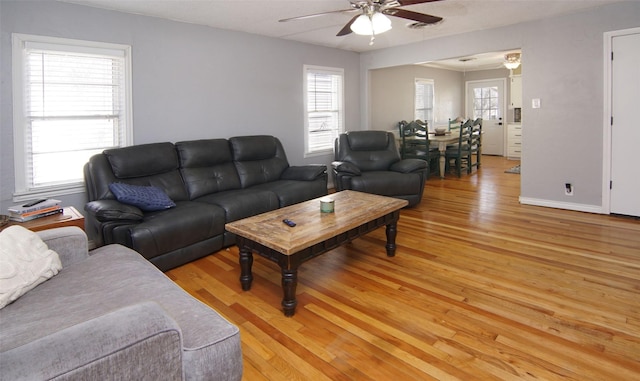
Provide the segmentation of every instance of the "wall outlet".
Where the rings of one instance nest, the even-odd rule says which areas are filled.
[[[573,190],[574,192],[573,185],[570,183],[565,183],[565,195],[569,196],[573,196]]]

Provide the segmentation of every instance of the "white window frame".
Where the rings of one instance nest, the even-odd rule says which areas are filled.
[[[433,79],[415,78],[414,83],[414,119],[420,119],[428,123],[428,126],[431,128],[434,122],[434,118],[435,94],[435,84]],[[430,108],[422,107],[425,105],[419,105],[417,97],[417,89],[419,85],[423,86],[426,85],[430,85],[433,90],[433,96],[431,102]],[[428,119],[419,117],[418,110],[424,110],[426,109],[430,109],[432,118]]]
[[[124,123],[124,128],[121,134],[120,147],[133,144],[133,129],[131,79],[131,46],[126,45],[88,41],[14,33],[12,37],[12,70],[13,92],[14,158],[15,188],[13,196],[13,202],[19,202],[36,198],[44,198],[85,192],[84,181],[63,183],[59,185],[39,186],[31,186],[29,177],[30,165],[27,155],[29,151],[27,147],[31,140],[26,112],[27,105],[26,76],[25,70],[27,55],[26,46],[35,46],[46,50],[93,54],[104,54],[110,52],[114,55],[124,55],[124,105],[125,111],[121,119]]]
[[[308,157],[325,155],[333,152],[335,138],[345,130],[344,113],[344,69],[340,68],[307,65],[303,65],[303,87],[304,127],[304,158]],[[338,89],[336,102],[338,115],[338,127],[331,137],[330,142],[327,142],[327,146],[321,149],[311,150],[310,145],[311,135],[309,119],[310,111],[308,105],[308,80],[307,78],[309,73],[316,73],[334,75],[340,77],[340,89]]]

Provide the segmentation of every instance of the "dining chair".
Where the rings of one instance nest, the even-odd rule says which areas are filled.
[[[463,119],[462,117],[457,117],[454,119],[449,118],[448,123],[448,131],[452,134],[458,134],[459,132],[460,127],[468,121],[468,120]],[[453,143],[447,144],[447,149],[457,148],[458,144],[456,141],[455,143]]]
[[[470,163],[468,166],[468,173],[471,173],[473,167],[479,168],[481,164],[482,146],[482,128],[483,118],[478,118],[473,121],[471,128],[471,152]],[[474,155],[475,157],[475,161],[472,161]]]
[[[454,119],[449,118],[448,121],[448,130],[451,131],[452,129],[456,129],[460,127],[464,122],[464,118],[463,120],[461,117],[457,117]]]
[[[406,124],[402,130],[402,141],[401,145],[402,149],[401,156],[404,159],[411,158],[424,160],[428,162],[430,170],[438,170],[439,151],[437,145],[431,145],[429,138],[428,124],[418,119]]]
[[[398,122],[399,138],[399,150],[401,158],[404,158],[405,153],[406,149],[406,141],[412,138],[413,134],[412,129],[410,125],[406,120],[401,120],[403,121]]]
[[[472,150],[472,127],[473,121],[469,119],[459,127],[459,136],[458,141],[454,147],[448,147],[445,152],[446,166],[445,170],[451,166],[451,163],[453,160],[457,176],[461,178],[462,169],[462,165],[464,162],[467,173],[470,173]]]

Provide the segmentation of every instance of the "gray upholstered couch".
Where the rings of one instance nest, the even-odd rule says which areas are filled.
[[[290,166],[280,141],[272,136],[244,136],[229,138],[140,145],[106,151],[91,158],[85,169],[85,179],[89,202],[85,205],[88,232],[97,245],[119,243],[137,251],[163,271],[205,256],[235,243],[234,235],[224,230],[225,223],[322,196],[327,194],[327,165]],[[113,183],[160,187],[175,203],[176,207],[160,211],[144,212],[136,207],[118,202],[108,186]]]
[[[110,245],[88,252],[86,235],[78,227],[66,227],[38,233],[48,246],[59,254],[63,266],[59,273],[0,310],[0,380],[42,380],[46,379],[67,380],[240,380],[242,376],[242,358],[239,330],[213,310],[192,297],[175,284],[160,271],[137,253],[120,245]]]

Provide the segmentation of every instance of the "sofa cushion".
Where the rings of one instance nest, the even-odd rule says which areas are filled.
[[[182,346],[180,328],[176,323],[156,302],[144,302],[131,305],[53,333],[5,352],[0,357],[1,380],[158,380],[182,380]]]
[[[106,150],[104,151],[104,155],[108,158],[113,172],[117,178],[128,178],[148,176],[171,171],[178,169],[178,158],[173,144],[169,143],[155,143],[151,144],[145,144],[128,147]]]
[[[189,196],[192,200],[201,196],[230,189],[235,189],[240,188],[240,181],[235,167],[233,163],[229,142],[225,139],[211,139],[209,140],[201,140],[181,142],[176,143],[176,147],[180,162],[180,170],[186,186]]]
[[[120,220],[131,220],[135,221],[142,220],[145,214],[138,207],[121,203],[116,200],[110,200],[106,199],[104,200],[98,200],[89,202],[85,205],[85,209],[90,215],[95,217],[98,221],[102,222]]]
[[[37,234],[21,226],[15,225],[7,228],[0,232],[0,309],[17,299],[40,284],[57,274],[62,267],[61,262],[56,252],[49,249]]]
[[[233,137],[229,139],[235,165],[243,188],[280,179],[281,174],[289,167],[287,159],[281,144],[278,139],[272,136],[245,136],[241,137]]]
[[[205,167],[210,167],[218,164],[232,162],[232,157],[229,142],[225,139],[201,139],[203,140],[185,141],[175,143],[176,148],[180,164],[180,167],[198,168]]]
[[[153,143],[114,149],[104,151],[103,155],[109,164],[109,168],[104,168],[104,163],[92,158],[90,162],[91,167],[95,166],[99,176],[88,176],[92,184],[87,186],[90,194],[104,195],[107,191],[106,198],[115,198],[108,188],[111,183],[116,182],[142,186],[155,186],[161,189],[174,201],[188,200],[188,196],[180,173],[177,153],[173,144],[169,143]],[[111,172],[111,174],[100,173],[106,171]]]
[[[355,164],[348,162],[335,161],[331,163],[334,168],[334,169],[341,173],[350,175],[357,176],[361,175],[361,171]]]
[[[326,195],[327,191],[326,181],[322,180],[312,181],[279,180],[253,186],[251,189],[258,190],[258,189],[272,192],[276,194],[279,201],[279,206],[283,207]]]
[[[143,220],[138,223],[115,227],[114,236],[122,235],[130,239],[129,246],[148,259],[200,242],[224,233],[225,215],[224,210],[217,206],[187,201],[180,201],[175,208],[159,211],[145,213]]]
[[[37,232],[38,236],[45,242],[50,249],[57,252],[63,267],[69,266],[77,262],[79,262],[88,258],[88,242],[86,234],[83,230],[75,226],[69,226],[52,229],[46,229]]]
[[[352,177],[351,182],[352,190],[381,195],[392,196],[418,194],[420,193],[420,187],[421,183],[420,178],[421,174],[415,173],[405,174],[397,172],[381,171],[362,172],[361,176]]]
[[[402,173],[408,173],[423,170],[428,170],[428,164],[425,160],[419,159],[410,158],[408,159],[404,159],[399,161],[395,163],[390,166],[389,170]]]
[[[280,179],[284,180],[313,181],[319,179],[324,179],[327,175],[327,166],[319,164],[309,164],[311,165],[297,166],[289,166],[282,174]]]
[[[250,188],[248,189],[239,189],[216,193],[201,197],[193,201],[210,204],[214,204],[225,210],[225,218],[226,222],[230,222],[276,209],[280,206],[278,197],[275,193],[267,190],[262,190]]]
[[[383,150],[387,149],[389,142],[389,136],[386,131],[366,131],[366,133],[362,133],[359,131],[351,131],[345,136],[347,136],[350,148],[355,151],[366,151]]]
[[[233,155],[233,159],[237,161],[249,161],[269,159],[276,156],[277,146],[277,141],[273,136],[261,135],[249,136],[233,137],[229,139]]]
[[[153,186],[140,186],[122,183],[113,183],[108,186],[118,201],[127,204],[135,206],[144,211],[156,211],[175,207],[176,205],[160,188]]]

